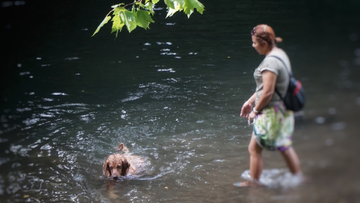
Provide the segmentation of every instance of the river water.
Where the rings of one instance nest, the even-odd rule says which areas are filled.
[[[358,9],[360,5],[357,1],[245,1],[218,2],[203,1],[206,7],[204,15],[193,14],[189,20],[181,13],[165,20],[166,9],[159,4],[150,30],[136,29],[130,34],[125,30],[116,38],[110,34],[111,26],[106,26],[94,37],[90,36],[112,5],[120,2],[78,1],[67,4],[62,1],[40,2],[18,1],[2,5],[1,11],[6,20],[2,23],[4,68],[1,75],[0,180],[0,202],[359,202],[360,194],[359,162],[357,157],[359,137],[360,89],[359,71],[360,59],[360,34]],[[238,188],[231,185],[246,178],[249,163],[248,146],[252,128],[238,115],[242,105],[255,89],[252,73],[262,59],[251,46],[250,29],[261,22],[271,25],[285,41],[278,45],[287,52],[291,60],[295,76],[303,82],[307,96],[307,106],[297,120],[294,136],[294,147],[300,157],[302,169],[309,181],[303,185],[294,184],[279,153],[264,151],[264,169],[262,180],[268,187],[252,188]],[[114,187],[115,196],[109,193],[108,182],[102,175],[102,163],[121,141],[134,153],[150,160],[146,173],[140,177],[119,180]],[[23,20],[15,20],[16,15]]]

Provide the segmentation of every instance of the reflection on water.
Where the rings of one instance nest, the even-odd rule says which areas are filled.
[[[73,16],[60,16],[56,0],[48,9],[56,26],[41,24],[40,31],[19,40],[22,48],[8,58],[15,75],[6,79],[8,85],[1,102],[0,131],[0,199],[5,202],[143,202],[261,202],[278,201],[301,202],[353,202],[357,199],[359,180],[354,180],[359,168],[355,151],[359,140],[357,118],[360,102],[358,73],[359,58],[358,31],[346,27],[347,20],[340,23],[324,21],[311,12],[319,8],[303,2],[243,2],[232,7],[204,2],[209,13],[189,19],[179,17],[163,20],[165,8],[157,8],[156,24],[149,31],[135,31],[130,35],[123,33],[114,41],[106,31],[91,39],[87,28],[67,23],[74,20]],[[281,45],[290,55],[296,76],[303,82],[309,100],[302,118],[298,119],[294,138],[294,146],[300,157],[304,173],[312,180],[304,186],[298,184],[298,178],[289,176],[284,162],[278,153],[264,152],[265,168],[262,181],[267,187],[254,189],[233,187],[233,183],[248,178],[249,156],[247,150],[251,130],[246,121],[238,116],[242,104],[254,90],[253,70],[262,60],[251,47],[249,29],[263,20],[268,21],[285,40]],[[108,180],[102,176],[102,163],[120,142],[124,143],[133,154],[149,159],[151,163],[143,176],[119,180],[114,186],[114,196],[109,191]],[[315,39],[323,29],[339,30],[320,35],[322,40]],[[328,11],[331,3],[319,3],[318,7]],[[95,20],[84,27],[96,27],[99,21]],[[303,33],[310,28],[316,27],[311,33]],[[78,17],[76,22],[89,22]],[[97,2],[93,2],[87,6],[96,7]],[[67,13],[72,13],[72,8],[66,8]]]

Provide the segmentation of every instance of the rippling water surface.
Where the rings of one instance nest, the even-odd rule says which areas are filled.
[[[296,202],[329,202],[333,201],[352,202],[358,201],[359,195],[357,174],[359,166],[355,155],[358,129],[357,119],[360,104],[359,61],[359,29],[350,25],[356,21],[348,15],[359,3],[349,2],[341,4],[320,2],[261,1],[256,4],[250,1],[232,2],[233,6],[204,1],[206,10],[203,16],[195,14],[189,19],[181,14],[165,19],[165,8],[159,7],[150,31],[138,29],[129,35],[125,30],[116,40],[109,33],[111,28],[105,26],[97,36],[90,38],[91,34],[110,6],[103,2],[88,2],[84,5],[65,6],[56,1],[51,5],[46,4],[50,19],[42,19],[39,13],[44,4],[26,3],[16,8],[3,4],[2,11],[11,13],[8,9],[20,9],[30,16],[26,21],[32,29],[25,35],[21,34],[19,23],[9,20],[5,34],[15,36],[9,41],[16,45],[6,55],[6,64],[10,72],[9,77],[3,76],[0,140],[0,202],[271,202],[275,201]],[[249,158],[247,148],[251,133],[251,128],[244,119],[239,118],[239,111],[244,101],[251,95],[256,87],[251,74],[263,58],[252,49],[249,31],[258,23],[269,23],[284,40],[281,45],[288,53],[291,59],[295,75],[302,81],[307,91],[308,102],[301,118],[297,122],[294,137],[294,146],[300,157],[304,173],[309,177],[309,182],[299,186],[294,177],[290,177],[284,162],[278,153],[264,152],[265,168],[262,181],[269,187],[255,188],[236,188],[231,184],[248,177]],[[114,190],[116,196],[110,195],[108,182],[102,175],[102,164],[108,155],[117,152],[114,148],[122,141],[132,153],[146,158],[151,162],[143,176],[117,181]]]

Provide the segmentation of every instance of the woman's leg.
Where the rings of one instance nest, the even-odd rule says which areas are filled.
[[[283,151],[281,151],[281,153],[283,156],[292,174],[301,174],[301,172],[300,163],[297,155],[294,149],[290,146],[287,150]]]
[[[253,131],[252,136],[248,149],[250,154],[250,174],[253,179],[258,181],[262,172],[263,168],[263,161],[261,153],[262,153],[262,149],[256,142],[254,133]]]
[[[241,182],[234,183],[235,186],[240,187],[256,186],[260,184],[258,182],[260,178],[260,177],[263,167],[263,161],[261,153],[262,152],[262,148],[256,143],[254,132],[253,132],[250,143],[248,147],[248,150],[250,154],[250,175],[252,179],[253,180],[248,180],[244,182],[239,183]]]
[[[248,147],[248,150],[250,154],[250,175],[252,179],[253,180],[248,180],[244,182],[239,183],[241,182],[234,183],[235,186],[240,187],[256,186],[260,184],[258,182],[260,178],[260,177],[263,167],[263,163],[262,154],[261,156],[262,149],[257,143],[254,136],[254,134],[253,132],[250,143]]]

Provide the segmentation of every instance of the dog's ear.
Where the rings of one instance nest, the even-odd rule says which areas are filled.
[[[124,144],[122,143],[120,143],[117,149],[121,151],[123,150],[124,146]]]
[[[109,167],[109,163],[107,159],[103,164],[103,175],[107,176],[105,177],[110,177],[111,176],[111,172]]]
[[[125,144],[121,143],[120,143],[117,148],[114,149],[121,151],[125,153],[129,153],[129,151],[127,147],[123,145]]]
[[[122,162],[122,171],[121,175],[124,176],[126,176],[128,170],[130,166],[130,165],[126,159],[123,159]]]

